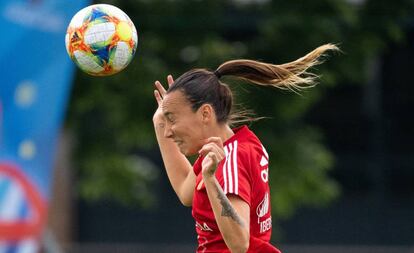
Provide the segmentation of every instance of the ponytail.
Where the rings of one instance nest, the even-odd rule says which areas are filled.
[[[241,59],[228,61],[220,65],[214,73],[219,80],[223,76],[234,76],[262,86],[269,86],[283,89],[287,89],[295,91],[299,91],[305,88],[312,87],[317,84],[317,79],[319,76],[308,71],[308,69],[317,65],[323,63],[323,57],[327,51],[339,51],[339,48],[333,44],[325,44],[315,49],[303,57],[291,62],[279,65],[270,64],[252,60]]]
[[[233,105],[233,96],[230,87],[226,84],[220,81],[221,76],[234,76],[259,85],[299,91],[305,88],[314,86],[318,77],[317,75],[306,71],[310,68],[323,62],[322,57],[327,50],[339,51],[338,47],[332,44],[326,44],[317,48],[303,57],[288,63],[277,65],[250,60],[236,60],[228,61],[219,66],[214,72],[204,69],[193,69],[183,74],[171,85],[167,91],[169,93],[179,90],[182,91],[191,105],[193,111],[196,111],[203,104],[207,103],[212,105],[216,114],[217,122],[222,123],[227,123],[231,125],[255,121],[262,118],[255,117],[251,110],[234,110]]]

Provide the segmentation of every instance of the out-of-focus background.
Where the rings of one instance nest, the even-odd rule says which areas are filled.
[[[255,0],[127,0],[91,2],[85,1],[20,0],[1,2],[1,19],[0,62],[2,70],[0,80],[0,252],[170,252],[194,252],[196,245],[195,228],[190,209],[182,206],[172,190],[164,170],[152,127],[152,115],[157,106],[153,96],[153,81],[158,80],[166,84],[166,75],[179,76],[189,69],[202,67],[213,70],[226,60],[245,58],[281,64],[297,59],[323,43],[336,43],[343,52],[330,54],[325,63],[312,70],[321,75],[319,85],[300,94],[255,86],[229,79],[225,79],[236,92],[236,102],[266,118],[250,125],[270,153],[270,184],[272,192],[273,230],[272,242],[285,252],[414,252],[414,82],[411,68],[414,64],[414,2],[410,0],[316,0],[309,1]],[[67,24],[77,11],[91,3],[106,3],[115,5],[127,13],[137,27],[139,39],[137,52],[130,65],[120,73],[109,77],[92,77],[76,69],[65,52],[64,39]],[[16,163],[38,185],[40,197],[31,195],[18,217],[11,216],[12,181],[23,197],[30,184],[12,171]],[[7,147],[17,151],[18,159],[7,153]],[[28,109],[34,103],[48,110]],[[15,101],[17,110],[7,106]],[[21,34],[35,28],[36,33]],[[61,60],[49,61],[59,54]],[[36,154],[45,155],[38,161]]]

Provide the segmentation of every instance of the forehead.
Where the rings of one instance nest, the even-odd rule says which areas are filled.
[[[162,109],[164,113],[175,113],[191,106],[189,102],[181,91],[177,90],[167,94],[164,98],[162,104]]]

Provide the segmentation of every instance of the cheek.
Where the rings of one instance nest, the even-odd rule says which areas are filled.
[[[200,132],[201,132],[199,128],[196,125],[189,123],[187,124],[181,128],[180,127],[180,132],[176,134],[180,134],[185,141],[189,142],[188,144],[192,145],[190,146],[198,145],[200,141],[201,137]]]
[[[187,132],[186,125],[181,123],[177,123],[172,125],[171,126],[171,131],[172,131],[177,134],[180,134],[181,135],[186,133]]]
[[[204,139],[205,139],[202,134],[201,129],[197,128],[197,129],[192,128],[194,129],[191,129],[191,134],[189,131],[189,136],[191,139],[191,146],[197,151],[202,148],[202,147],[205,143],[204,144]]]
[[[186,140],[191,146],[195,145],[199,145],[200,140],[202,135],[202,126],[200,122],[194,117],[188,117],[188,118],[180,120],[178,123],[171,127],[172,131],[178,136]]]
[[[200,127],[197,120],[188,120],[180,122],[180,131],[187,135],[191,135],[191,136],[195,135],[200,132]]]

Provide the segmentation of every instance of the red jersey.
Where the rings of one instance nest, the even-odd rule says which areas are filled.
[[[243,126],[233,130],[235,134],[223,143],[225,154],[225,158],[218,165],[215,175],[225,194],[231,194],[236,195],[245,201],[250,207],[250,244],[248,252],[280,252],[269,244],[271,233],[272,222],[271,217],[270,192],[268,181],[268,164],[269,158],[267,153],[260,141],[253,132],[249,130],[247,126]],[[202,179],[202,159],[200,156],[193,165],[194,172],[197,177],[192,206],[192,214],[195,220],[198,243],[197,253],[218,252],[230,252],[225,243],[217,225],[214,215],[204,184],[200,183]]]

